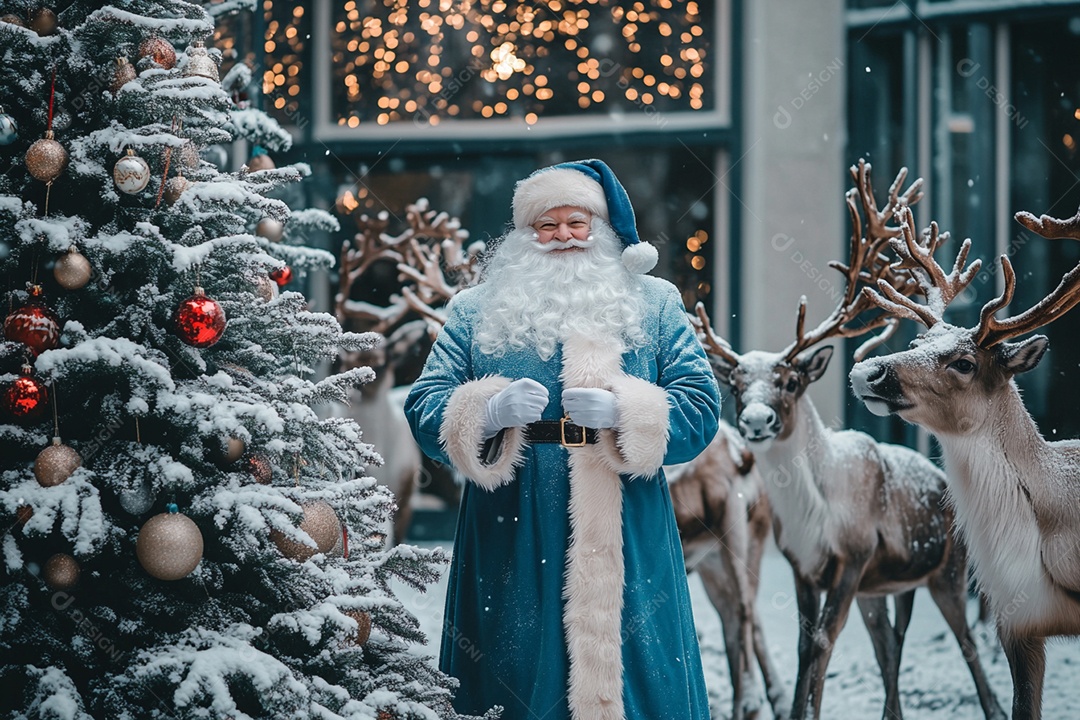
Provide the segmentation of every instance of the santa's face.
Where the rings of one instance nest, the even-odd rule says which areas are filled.
[[[609,225],[599,217],[593,217],[581,227],[578,222],[590,216],[581,207],[561,207],[547,211],[535,224],[510,231],[486,267],[484,275],[488,290],[483,316],[476,336],[483,353],[496,355],[511,349],[534,348],[544,361],[552,357],[558,345],[573,334],[626,340],[632,347],[643,344],[645,339],[639,323],[643,313],[639,282],[621,262],[622,244]]]
[[[544,252],[560,253],[576,253],[588,248],[594,243],[590,234],[591,214],[583,208],[575,206],[562,206],[550,209],[541,215],[532,225],[537,234],[536,242]]]

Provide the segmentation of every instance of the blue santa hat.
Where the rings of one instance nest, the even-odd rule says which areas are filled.
[[[646,273],[658,263],[658,252],[652,244],[640,240],[636,229],[635,216],[627,193],[610,168],[601,160],[590,159],[564,163],[540,169],[516,184],[513,199],[514,225],[519,229],[533,224],[542,214],[553,208],[567,206],[583,207],[608,222],[624,246],[622,257],[624,265],[633,273]]]

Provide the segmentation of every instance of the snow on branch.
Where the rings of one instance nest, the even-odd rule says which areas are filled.
[[[255,144],[260,145],[274,152],[283,152],[289,150],[292,145],[292,136],[272,117],[261,111],[253,109],[240,109],[231,111],[229,121],[231,129],[236,136],[244,138]]]
[[[82,466],[61,484],[51,487],[43,487],[27,472],[19,483],[14,472],[4,473],[5,489],[0,490],[0,507],[14,515],[18,507],[27,505],[35,509],[23,529],[23,535],[49,535],[59,522],[61,532],[73,545],[75,555],[88,555],[99,549],[104,543],[109,527],[106,522],[100,503],[100,492],[93,482],[95,474]]]
[[[173,35],[183,36],[196,35],[210,36],[214,28],[210,14],[203,10],[204,16],[199,19],[155,17],[141,15],[111,6],[107,6],[93,12],[85,21],[85,26],[97,23],[120,23],[136,27],[148,35],[156,34],[164,36]]]

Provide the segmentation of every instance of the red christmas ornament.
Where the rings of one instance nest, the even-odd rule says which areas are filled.
[[[32,367],[24,364],[21,371],[21,376],[12,383],[4,388],[0,398],[0,408],[5,416],[13,419],[18,422],[30,423],[39,421],[44,417],[49,399],[48,389],[44,384],[32,376]]]
[[[287,265],[281,268],[273,271],[268,276],[276,282],[279,287],[283,287],[291,282],[293,274],[291,270]]]
[[[218,302],[206,296],[202,287],[196,287],[193,295],[181,302],[174,316],[175,331],[185,343],[198,348],[212,347],[221,337],[227,324],[224,311]]]
[[[25,344],[35,356],[48,349],[52,349],[58,346],[60,334],[58,319],[53,311],[45,305],[42,287],[35,285],[30,288],[30,299],[24,305],[7,316],[4,322],[4,337],[9,340]]]

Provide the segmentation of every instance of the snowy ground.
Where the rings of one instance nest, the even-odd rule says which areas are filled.
[[[917,592],[912,623],[907,636],[900,679],[904,716],[908,720],[946,718],[950,720],[977,720],[983,717],[970,675],[953,636],[925,590]],[[880,719],[885,697],[871,645],[857,610],[853,608],[849,621],[841,635],[831,661],[824,695],[823,716],[847,720]],[[785,680],[789,698],[797,669],[797,617],[790,566],[774,548],[764,556],[758,608],[773,660]],[[689,580],[713,718],[729,717],[731,694],[719,620],[695,574]],[[1044,717],[1050,720],[1080,717],[1080,641],[1055,641],[1048,649]],[[428,652],[437,656],[446,578],[422,596],[405,587],[398,587],[400,597],[419,618],[429,640]],[[1008,711],[1012,700],[1008,664],[995,640],[980,629],[980,657],[1001,705]],[[973,602],[969,608],[969,618],[977,613]],[[766,709],[762,719],[772,717]]]

